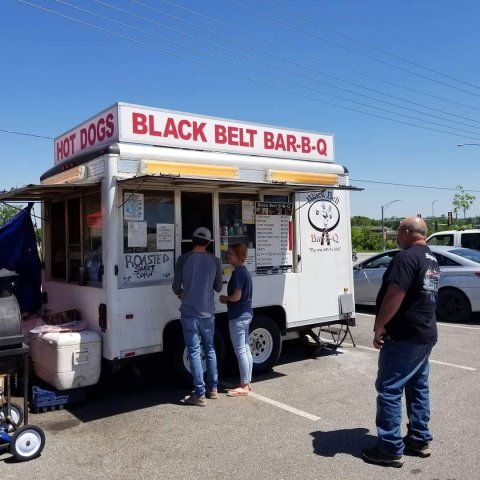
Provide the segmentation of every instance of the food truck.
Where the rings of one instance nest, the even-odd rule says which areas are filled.
[[[41,201],[44,266],[42,280],[46,308],[51,314],[74,310],[87,325],[101,336],[102,366],[117,370],[127,363],[147,355],[164,352],[170,356],[169,367],[179,377],[188,375],[188,364],[179,319],[179,301],[171,289],[176,258],[192,248],[192,233],[200,225],[209,228],[214,238],[208,249],[222,260],[225,287],[232,271],[226,256],[229,245],[240,242],[247,244],[249,253],[246,264],[253,278],[253,318],[249,340],[256,373],[272,368],[278,359],[283,341],[319,332],[325,326],[354,325],[354,312],[349,194],[355,188],[350,185],[348,170],[335,162],[333,135],[270,126],[122,103],[118,103],[54,139],[54,166],[42,175],[38,185],[30,185],[0,194],[0,200]],[[219,364],[231,348],[226,310],[216,297],[216,345]]]

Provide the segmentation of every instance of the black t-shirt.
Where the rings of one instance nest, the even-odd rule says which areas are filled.
[[[427,245],[413,245],[395,255],[387,269],[383,277],[382,285],[376,299],[376,307],[379,311],[389,284],[392,283],[399,287],[406,294],[399,309],[392,319],[385,326],[386,331],[392,340],[404,340],[419,343],[433,343],[437,341],[437,329],[435,312],[440,272],[437,260]]]

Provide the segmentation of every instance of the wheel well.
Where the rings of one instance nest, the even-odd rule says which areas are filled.
[[[175,319],[175,320],[170,321],[165,327],[162,333],[163,343],[163,350],[164,352],[167,346],[167,340],[182,335],[182,329],[181,324],[179,319]]]
[[[282,335],[286,332],[286,315],[285,311],[281,306],[275,305],[276,306],[259,307],[253,309],[254,315],[264,315],[270,317],[277,325]]]

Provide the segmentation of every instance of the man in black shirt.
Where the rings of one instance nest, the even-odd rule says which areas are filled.
[[[383,277],[382,285],[376,300],[377,314],[375,322],[373,346],[380,350],[376,383],[377,397],[377,407],[376,420],[378,440],[377,446],[362,450],[362,456],[367,462],[394,467],[402,467],[404,449],[415,455],[426,457],[430,455],[429,444],[432,439],[428,426],[430,415],[428,378],[429,370],[428,362],[431,351],[437,340],[437,330],[435,312],[439,276],[440,272],[436,259],[426,244],[427,225],[420,217],[409,217],[400,223],[397,233],[397,244],[401,251],[392,260]],[[402,439],[401,433],[402,397],[404,390],[408,420],[406,437]]]

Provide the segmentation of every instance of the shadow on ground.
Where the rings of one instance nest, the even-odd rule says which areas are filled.
[[[310,433],[313,437],[312,444],[314,453],[320,456],[327,457],[333,457],[338,454],[348,454],[354,457],[361,458],[361,450],[366,447],[372,447],[376,442],[376,436],[370,435],[368,429],[364,428],[355,428],[353,429],[348,429],[328,431],[318,431]]]

